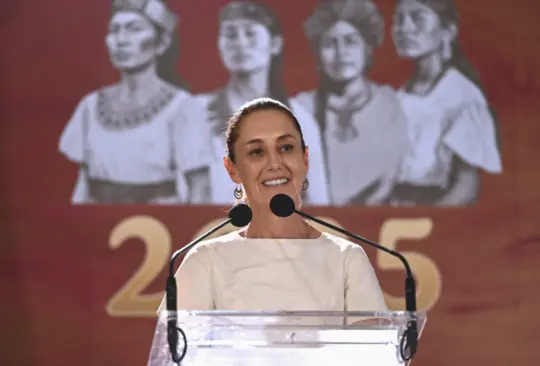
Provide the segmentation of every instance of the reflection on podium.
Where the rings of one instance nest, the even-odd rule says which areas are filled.
[[[408,365],[410,363],[407,351],[406,332],[411,322],[416,322],[419,336],[426,322],[426,314],[422,312],[413,313],[403,312],[330,312],[326,311],[300,312],[281,311],[275,312],[197,311],[181,311],[174,313],[163,311],[159,315],[147,366],[165,366],[178,364],[172,360],[168,339],[168,321],[175,318],[177,326],[170,330],[178,334],[178,346],[175,351],[180,360],[179,365],[246,366],[275,366],[331,365],[340,366],[359,365],[382,366]]]

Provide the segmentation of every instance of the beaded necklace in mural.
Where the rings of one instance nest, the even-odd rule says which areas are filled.
[[[348,103],[346,103],[342,106],[334,106],[327,102],[327,108],[337,115],[337,129],[334,136],[339,142],[345,142],[353,140],[358,136],[359,132],[357,128],[353,123],[353,115],[365,107],[372,99],[372,87],[369,83],[366,90],[348,97]]]
[[[170,87],[163,85],[141,105],[125,106],[121,109],[114,107],[118,105],[118,87],[114,87],[103,89],[98,92],[98,103],[97,108],[98,110],[99,122],[105,129],[110,130],[119,131],[132,129],[151,122],[157,114],[159,114],[171,101],[177,93]]]

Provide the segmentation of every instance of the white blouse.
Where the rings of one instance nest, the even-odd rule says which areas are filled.
[[[450,68],[429,94],[423,95],[410,94],[401,89],[398,94],[407,119],[408,133],[413,145],[410,152],[403,161],[399,181],[418,186],[437,186],[444,188],[448,186],[453,154],[457,154],[466,163],[494,174],[502,172],[502,165],[496,139],[495,122],[489,112],[487,103],[481,90],[455,68]]]
[[[242,237],[237,230],[228,234],[200,243],[190,250],[183,260],[176,273],[178,301],[178,308],[186,310],[295,310],[332,311],[387,311],[383,293],[371,264],[362,247],[347,240],[325,232],[318,239],[255,239]]]
[[[140,124],[134,127],[118,129],[111,129],[101,123],[98,111],[98,91],[91,92],[81,100],[60,137],[59,149],[70,161],[86,165],[89,178],[118,183],[145,184],[176,180],[179,192],[185,192],[186,188],[183,176],[185,172],[210,165],[212,158],[208,148],[210,136],[205,123],[205,113],[187,92],[179,90],[171,101],[147,123]],[[86,200],[80,181],[73,194],[72,201],[77,202]]]

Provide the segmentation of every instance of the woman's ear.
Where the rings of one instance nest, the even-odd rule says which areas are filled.
[[[272,39],[271,52],[273,56],[279,55],[283,50],[284,44],[284,40],[282,36],[273,36]]]
[[[160,56],[164,54],[170,46],[172,41],[170,34],[163,32],[158,41],[157,50],[158,55]]]
[[[224,156],[223,159],[224,166],[229,175],[229,176],[233,182],[237,184],[241,184],[241,182],[236,164],[227,156]]]
[[[304,165],[306,173],[306,175],[309,169],[309,148],[306,144],[306,148],[305,151],[303,155]]]
[[[447,28],[446,28],[449,34],[450,41],[454,41],[457,38],[458,34],[458,26],[457,28],[456,24],[452,23],[447,26]]]

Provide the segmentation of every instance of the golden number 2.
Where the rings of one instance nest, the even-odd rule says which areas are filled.
[[[436,263],[428,257],[418,252],[408,251],[404,251],[400,253],[406,258],[410,265],[417,284],[417,309],[428,310],[434,307],[441,295],[442,277]],[[380,234],[380,244],[391,250],[396,250],[397,244],[399,240],[408,240],[413,239],[417,240],[424,239],[431,233],[433,225],[432,220],[428,218],[418,218],[414,219],[391,219],[384,222]],[[383,270],[403,270],[403,266],[400,260],[382,251],[378,251],[376,262],[378,267]],[[393,310],[401,310],[405,309],[405,298],[385,294],[385,299],[389,308]]]
[[[146,248],[145,258],[142,264],[125,284],[111,298],[108,302],[106,308],[109,315],[117,317],[140,317],[155,316],[158,307],[164,295],[164,291],[151,294],[143,294],[144,289],[155,279],[166,265],[171,254],[172,243],[170,234],[165,225],[154,218],[147,216],[134,216],[121,221],[112,231],[109,238],[109,245],[113,250],[121,247],[126,240],[133,238],[142,240]]]

